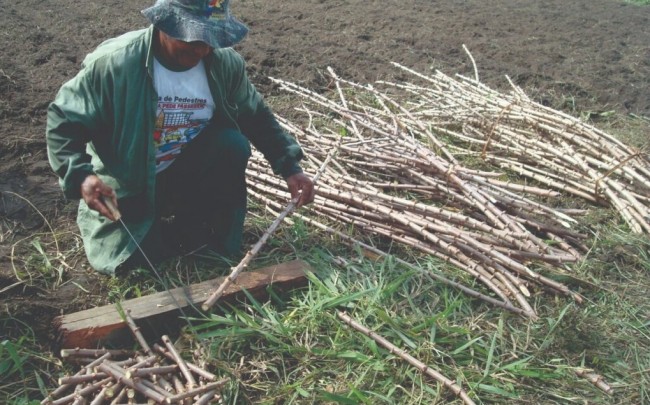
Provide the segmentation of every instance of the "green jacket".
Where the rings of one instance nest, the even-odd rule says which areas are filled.
[[[140,222],[125,223],[136,239],[141,242],[154,221],[155,167],[155,152],[153,135],[158,97],[153,85],[153,59],[152,40],[154,30],[152,26],[147,29],[131,32],[104,42],[83,61],[81,71],[63,86],[49,107],[46,133],[49,162],[59,177],[64,194],[69,199],[80,199],[77,220],[90,264],[98,271],[110,274],[137,249],[119,223],[114,223],[87,207],[80,195],[80,186],[86,175],[95,174],[115,190],[118,198],[145,194],[147,198],[147,215]],[[302,151],[293,138],[284,132],[246,75],[244,61],[233,49],[217,49],[204,59],[208,80],[215,104],[215,120],[218,125],[239,129],[266,158],[276,174],[286,177],[301,171],[297,163],[302,157]]]

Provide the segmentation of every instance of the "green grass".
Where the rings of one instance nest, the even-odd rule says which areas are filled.
[[[37,341],[29,325],[17,319],[3,315],[0,320],[0,364],[0,403],[19,405],[34,405],[41,402],[37,398],[43,398],[50,388],[48,384],[49,377],[60,364],[41,343]]]
[[[635,4],[640,5],[650,5],[650,0],[626,0],[626,2]]]

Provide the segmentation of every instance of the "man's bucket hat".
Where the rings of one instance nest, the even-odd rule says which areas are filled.
[[[229,14],[229,0],[157,0],[152,7],[142,10],[142,14],[157,28],[173,38],[187,42],[201,41],[215,48],[229,47],[241,41],[248,32],[248,28],[238,20]]]

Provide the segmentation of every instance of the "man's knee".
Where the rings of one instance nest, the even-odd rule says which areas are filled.
[[[218,154],[222,156],[225,160],[235,164],[238,163],[245,165],[251,155],[251,147],[248,139],[240,132],[235,129],[228,128],[217,131],[214,137],[215,149]]]

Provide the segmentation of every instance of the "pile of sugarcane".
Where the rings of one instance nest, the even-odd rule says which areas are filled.
[[[648,230],[649,176],[648,160],[600,131],[575,119],[532,102],[519,89],[508,95],[491,90],[477,81],[463,78],[456,80],[439,73],[430,78],[408,70],[425,84],[378,83],[364,86],[341,79],[330,69],[333,92],[323,95],[289,82],[273,79],[281,88],[299,96],[302,104],[297,110],[305,116],[301,121],[280,119],[282,125],[299,140],[307,156],[303,164],[306,171],[313,173],[334,150],[337,154],[321,175],[315,203],[309,206],[309,215],[296,215],[311,224],[336,235],[346,242],[384,253],[351,234],[351,227],[361,235],[381,236],[439,258],[465,271],[485,285],[494,295],[483,294],[438,273],[429,273],[437,280],[459,288],[470,295],[533,318],[536,314],[528,301],[531,285],[579,298],[564,285],[539,273],[540,269],[552,269],[580,259],[585,248],[584,235],[572,229],[576,222],[572,215],[578,210],[554,208],[544,201],[554,200],[563,193],[571,193],[593,202],[608,203],[617,208],[635,231]],[[280,212],[287,198],[283,182],[272,176],[260,155],[255,155],[248,168],[249,192],[272,212]],[[533,185],[512,173],[531,178]],[[496,162],[501,170],[493,171]]]
[[[455,155],[467,155],[476,157],[544,185],[584,199],[591,203],[607,205],[616,209],[634,233],[650,233],[650,163],[647,152],[635,150],[608,134],[578,119],[530,100],[521,89],[513,85],[514,91],[510,94],[499,93],[471,79],[460,76],[455,80],[439,72],[430,78],[398,64],[394,65],[420,78],[427,86],[408,84],[383,83],[416,95],[422,101],[427,100],[431,102],[409,106],[409,114],[430,127],[432,131],[462,142],[462,146],[453,148]]]
[[[129,326],[144,351],[97,349],[61,349],[61,357],[72,364],[81,365],[80,371],[73,375],[58,379],[59,387],[52,391],[41,403],[42,405],[85,404],[97,405],[104,404],[138,404],[142,403],[167,404],[214,404],[219,402],[221,389],[229,379],[218,379],[217,376],[194,364],[183,359],[168,336],[162,336],[163,345],[154,344],[153,349],[148,345],[127,313]]]

